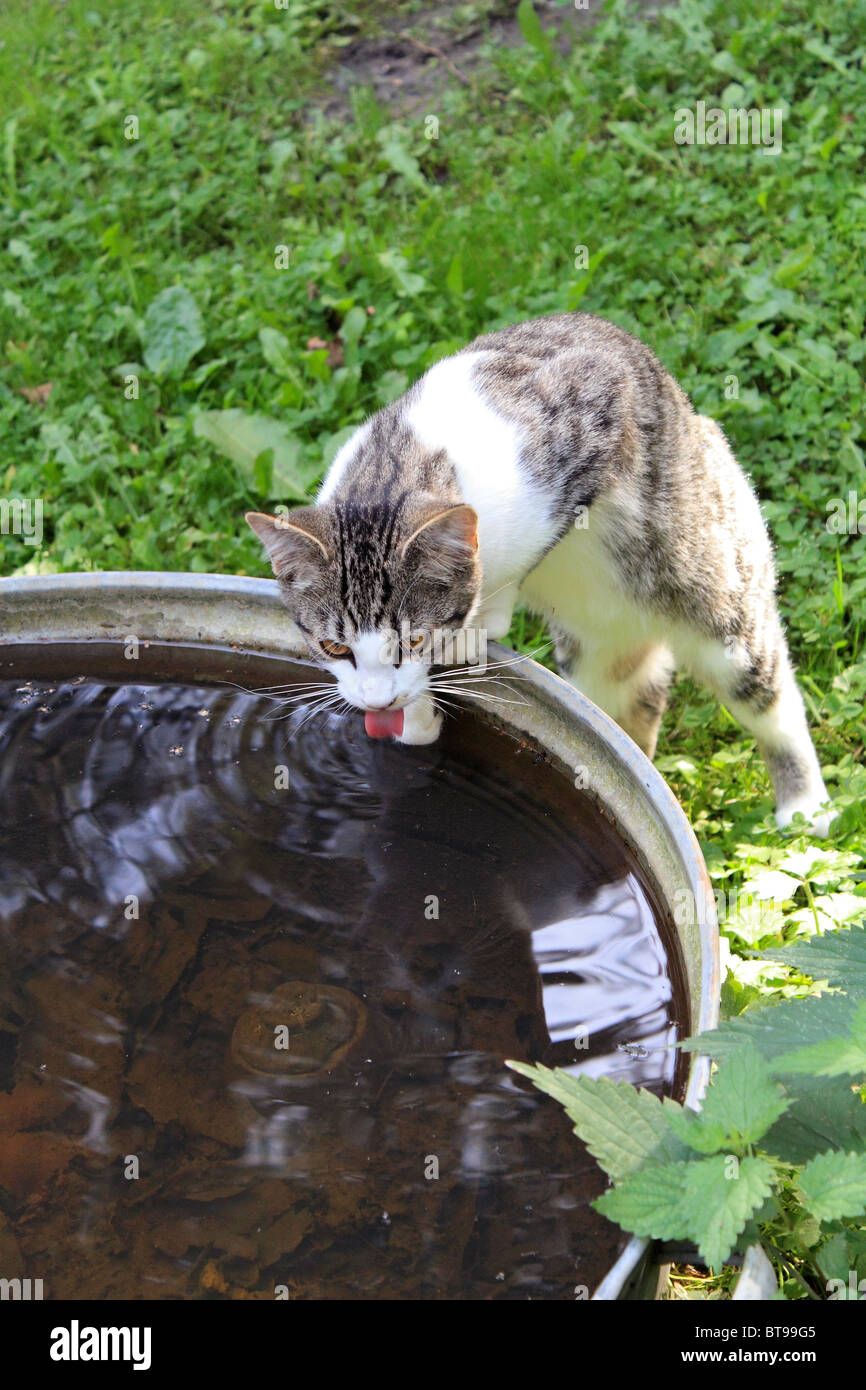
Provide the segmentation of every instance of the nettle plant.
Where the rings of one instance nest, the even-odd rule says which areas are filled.
[[[710,1056],[718,1063],[699,1113],[630,1085],[514,1062],[508,1064],[562,1104],[579,1135],[613,1184],[593,1205],[633,1235],[695,1243],[705,1264],[716,1271],[735,1253],[759,1243],[780,1273],[780,1296],[841,1299],[866,1297],[866,961],[866,925],[816,937],[783,950],[761,952],[818,980],[821,993],[749,1010],[681,1046]]]

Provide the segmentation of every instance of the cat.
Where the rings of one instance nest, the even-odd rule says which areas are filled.
[[[275,517],[251,511],[246,518],[268,553],[284,600],[317,661],[335,675],[342,698],[364,713],[368,734],[414,744],[434,741],[442,724],[435,676],[424,656],[432,630],[474,627],[497,639],[507,636],[518,599],[548,620],[560,673],[619,723],[652,760],[674,670],[683,668],[711,689],[758,742],[772,778],[780,828],[801,812],[821,835],[829,829],[828,799],[777,609],[772,547],[755,494],[716,422],[696,413],[684,392],[643,343],[603,318],[580,313],[551,315],[494,331],[431,367],[403,396],[360,425],[332,462],[315,503]]]

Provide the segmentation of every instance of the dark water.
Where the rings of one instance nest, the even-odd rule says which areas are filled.
[[[575,1298],[575,1288],[593,1288],[625,1243],[588,1205],[605,1184],[557,1105],[503,1067],[504,1058],[537,1060],[677,1091],[673,1044],[684,1016],[655,914],[634,865],[587,801],[533,751],[461,714],[432,749],[409,749],[367,739],[360,717],[280,715],[271,701],[212,684],[217,679],[260,685],[309,673],[242,654],[148,648],[135,666],[136,684],[95,683],[86,671],[129,681],[132,662],[119,662],[116,648],[15,650],[0,648],[0,1189],[0,1277],[43,1278],[46,1298],[349,1298]],[[152,684],[172,668],[183,683]]]

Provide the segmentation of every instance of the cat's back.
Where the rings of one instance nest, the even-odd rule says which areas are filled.
[[[622,361],[630,360],[641,361],[653,355],[648,347],[625,330],[603,318],[585,313],[562,313],[547,315],[509,325],[477,337],[462,350],[467,353],[485,351],[516,356],[543,362],[561,353],[592,352],[608,355]]]
[[[500,410],[517,409],[520,414],[542,418],[557,409],[563,417],[582,413],[585,417],[609,417],[614,399],[626,403],[637,423],[662,428],[667,418],[692,413],[688,399],[648,346],[622,328],[602,318],[584,313],[563,313],[518,323],[476,338],[462,352],[476,356],[474,376],[478,386]]]
[[[483,492],[494,493],[499,514],[512,507],[549,519],[567,517],[576,505],[590,503],[602,486],[620,476],[635,476],[656,458],[676,459],[694,416],[687,398],[648,347],[616,325],[590,314],[565,312],[518,323],[478,337],[456,353],[435,363],[405,395],[368,421],[338,455],[320,494],[321,502],[338,493],[382,493],[407,484],[445,495],[455,488],[467,500]]]
[[[451,361],[469,363],[473,389],[496,416],[517,428],[520,436],[520,468],[555,500],[555,506],[565,514],[576,505],[590,503],[601,488],[630,477],[636,480],[658,461],[680,458],[695,417],[687,397],[647,346],[616,325],[587,313],[555,314],[509,326],[477,338]]]

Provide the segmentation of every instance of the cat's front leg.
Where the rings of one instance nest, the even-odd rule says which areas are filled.
[[[442,727],[443,715],[436,708],[429,696],[422,695],[406,706],[404,712],[403,732],[397,737],[397,742],[409,745],[423,745],[433,743],[438,737]]]
[[[485,631],[488,638],[492,640],[501,640],[507,636],[511,626],[514,608],[518,594],[518,584],[506,584],[483,600],[472,622],[472,626]]]

